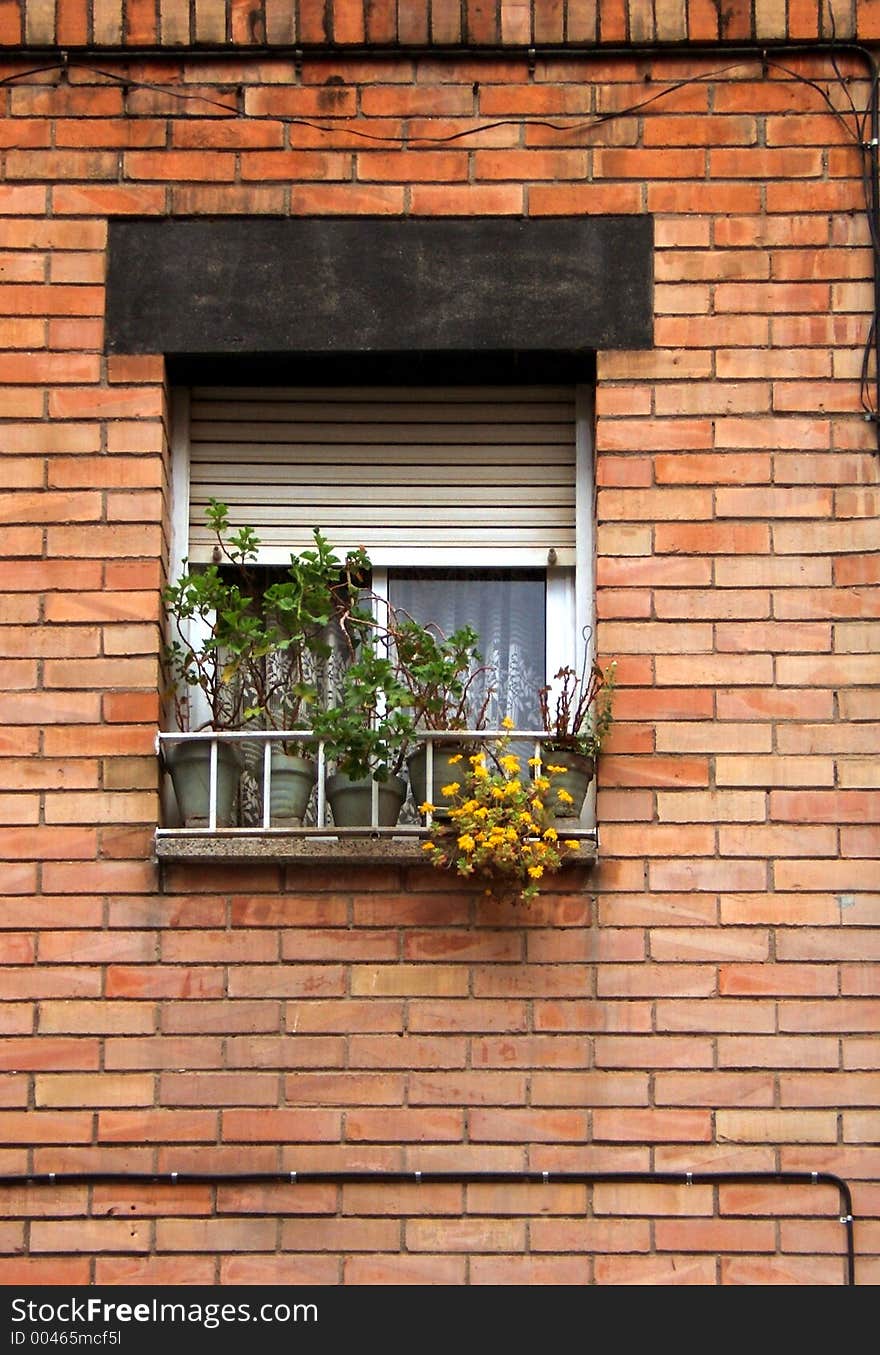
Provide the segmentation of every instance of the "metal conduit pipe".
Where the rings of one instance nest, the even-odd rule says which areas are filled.
[[[840,1223],[844,1226],[846,1238],[846,1285],[855,1286],[854,1220],[851,1191],[847,1182],[834,1173],[798,1171],[707,1171],[679,1172],[621,1171],[617,1172],[535,1171],[350,1170],[346,1171],[297,1170],[266,1172],[135,1172],[111,1171],[10,1174],[0,1175],[0,1187],[125,1184],[173,1185],[216,1184],[302,1184],[409,1183],[414,1185],[443,1183],[538,1184],[645,1184],[710,1185],[758,1183],[789,1185],[831,1185],[838,1190]]]

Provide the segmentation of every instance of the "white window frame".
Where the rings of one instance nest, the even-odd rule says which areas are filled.
[[[552,687],[553,675],[567,664],[581,674],[595,657],[596,616],[595,611],[595,533],[594,390],[590,384],[575,385],[575,566],[560,566],[548,559],[546,566],[545,679]],[[189,547],[190,487],[190,456],[189,445],[190,391],[184,387],[173,387],[171,397],[171,502],[169,576],[173,581],[181,576]],[[388,569],[436,565],[452,569],[485,568],[485,553],[464,549],[459,552],[442,551],[442,557],[433,560],[420,550],[417,559],[373,566],[372,587],[378,597],[388,603]],[[595,826],[595,777],[584,808],[583,821],[586,826]],[[207,719],[208,711],[200,712],[196,693],[196,719]],[[498,562],[503,568],[507,562],[500,556]]]

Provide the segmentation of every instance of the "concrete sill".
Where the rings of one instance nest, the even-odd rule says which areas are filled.
[[[401,835],[393,830],[346,830],[344,837],[316,831],[295,833],[283,830],[268,830],[245,832],[239,829],[210,831],[160,830],[155,837],[155,856],[161,862],[268,862],[272,863],[325,862],[376,864],[387,862],[414,863],[425,860],[420,845],[428,836]],[[597,843],[591,838],[585,837],[579,851],[567,859],[563,866],[592,865],[597,857]]]

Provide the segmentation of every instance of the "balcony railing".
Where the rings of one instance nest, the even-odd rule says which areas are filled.
[[[327,794],[327,781],[336,769],[326,754],[324,742],[311,731],[247,731],[159,732],[155,743],[162,767],[166,770],[171,748],[181,744],[200,744],[207,747],[205,807],[197,822],[183,823],[172,811],[155,832],[156,854],[159,859],[240,858],[271,860],[315,859],[323,857],[374,860],[381,857],[414,858],[430,832],[433,814],[420,812],[410,787],[399,820],[392,826],[380,825],[379,800],[380,782],[372,781],[368,821],[353,827],[334,824]],[[280,825],[272,822],[273,747],[286,745],[308,746],[317,768],[314,790],[302,821]],[[425,748],[425,779],[429,788],[433,783],[435,749],[444,743],[468,741],[488,749],[501,738],[510,739],[512,749],[541,760],[546,734],[527,729],[420,731],[419,744]],[[219,814],[221,748],[225,745],[238,745],[239,751],[247,750],[248,770],[241,773],[250,783],[250,809],[243,808],[241,787],[238,791],[236,823]],[[584,842],[583,860],[595,853],[597,837],[589,795],[584,811],[577,820],[565,819],[565,836]],[[409,779],[405,766],[402,777]]]

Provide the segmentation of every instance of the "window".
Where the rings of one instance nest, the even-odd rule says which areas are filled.
[[[479,632],[485,660],[498,672],[493,717],[510,716],[519,726],[537,727],[536,687],[565,664],[579,665],[592,624],[592,535],[591,394],[587,386],[509,385],[492,386],[196,387],[178,396],[175,423],[178,434],[175,474],[175,555],[209,562],[214,543],[205,524],[205,511],[212,496],[229,505],[232,525],[252,525],[262,542],[261,564],[284,565],[292,552],[310,545],[317,525],[339,553],[362,544],[374,562],[373,589],[422,621],[435,621],[445,633],[467,622]]]
[[[495,675],[486,721],[495,728],[508,716],[519,729],[540,730],[538,689],[566,664],[580,670],[593,628],[593,552],[592,387],[527,381],[501,384],[237,385],[179,387],[174,400],[174,506],[171,564],[211,562],[215,543],[205,518],[212,497],[228,505],[231,527],[251,526],[261,541],[259,563],[269,575],[311,544],[317,526],[339,555],[363,545],[373,565],[372,591],[421,622],[434,622],[445,635],[468,623],[477,631],[485,664]],[[592,823],[591,796],[584,815]]]

